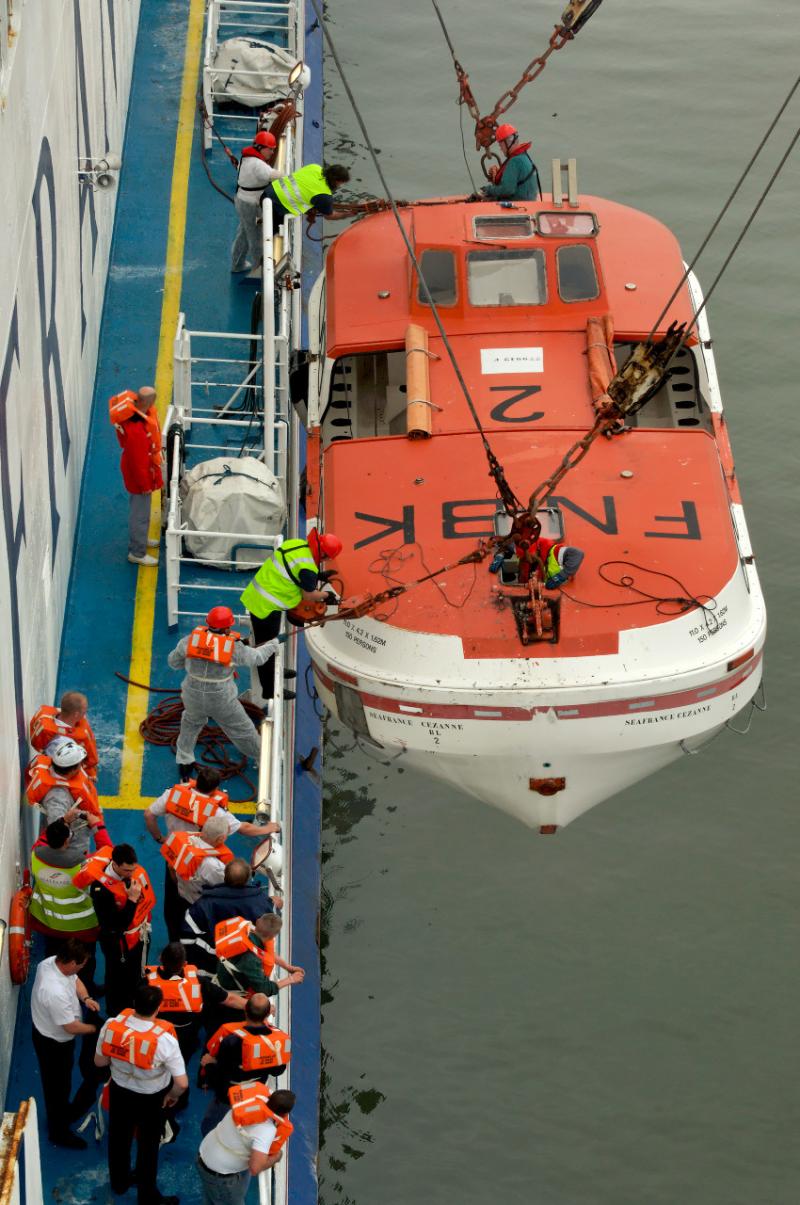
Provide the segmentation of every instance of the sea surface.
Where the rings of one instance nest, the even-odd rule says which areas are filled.
[[[800,316],[800,155],[790,160],[710,303],[710,320],[740,482],[769,609],[766,714],[755,714],[748,736],[725,733],[709,747],[606,803],[555,837],[544,838],[470,798],[360,753],[346,733],[331,732],[325,767],[323,956],[325,960],[323,1144],[320,1159],[322,1205],[796,1205],[800,1200],[799,865],[797,698],[800,585],[797,508]],[[581,188],[640,207],[668,223],[692,255],[797,74],[800,57],[800,14],[790,0],[606,0],[576,41],[557,53],[509,115],[531,142],[547,188],[550,158],[577,156]],[[329,0],[331,28],[391,186],[403,199],[472,190],[463,158],[453,70],[432,6],[421,0]],[[547,43],[561,0],[529,0],[491,6],[472,0],[440,0],[450,33],[485,111]],[[356,192],[380,194],[380,187],[332,63],[327,68],[327,156],[350,165]],[[697,274],[709,284],[800,120],[800,90]]]

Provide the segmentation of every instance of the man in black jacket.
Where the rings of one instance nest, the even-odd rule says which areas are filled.
[[[274,1034],[275,1050],[285,1051],[288,1060],[291,1047],[287,1034],[270,1024],[270,1000],[264,993],[256,993],[248,999],[239,1033],[224,1034],[224,1028],[213,1036],[209,1044],[209,1053],[204,1054],[201,1060],[206,1083],[212,1089],[213,1095],[201,1124],[201,1132],[204,1136],[220,1122],[230,1108],[228,1093],[231,1086],[256,1079],[266,1084],[268,1076],[280,1077],[286,1069],[285,1061],[268,1067],[244,1067],[242,1033],[268,1038]]]
[[[213,975],[217,968],[214,937],[215,926],[220,922],[239,916],[255,922],[260,916],[283,906],[279,897],[271,898],[264,883],[252,879],[252,872],[247,862],[242,859],[234,859],[226,868],[223,883],[204,890],[199,898],[186,913],[182,934],[182,942],[186,946],[189,959],[197,967],[200,974]]]

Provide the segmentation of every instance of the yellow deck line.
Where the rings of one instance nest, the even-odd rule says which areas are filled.
[[[155,386],[162,420],[171,396],[173,379],[173,342],[180,306],[192,141],[204,19],[204,0],[191,0],[190,5],[172,178],[163,295]],[[138,728],[147,715],[149,697],[146,691],[130,686],[127,693],[122,761],[118,796],[103,798],[103,807],[138,808],[142,806],[141,789],[144,743]],[[150,681],[157,578],[157,570],[139,567],[138,571],[128,677],[145,684]],[[160,496],[154,493],[150,524],[151,537],[156,538],[160,529]]]

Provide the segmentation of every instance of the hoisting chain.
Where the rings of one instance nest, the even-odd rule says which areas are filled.
[[[485,177],[491,180],[490,161],[500,164],[500,157],[489,148],[495,140],[495,133],[499,118],[513,106],[523,88],[537,79],[544,69],[551,54],[573,40],[602,2],[602,0],[570,0],[550,38],[547,49],[528,64],[516,84],[501,95],[490,114],[481,116],[466,72],[457,57],[436,0],[432,1],[450,50],[459,87],[459,105],[464,105],[475,123],[476,150],[481,151],[481,166]]]

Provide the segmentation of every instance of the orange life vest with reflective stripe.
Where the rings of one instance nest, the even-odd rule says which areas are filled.
[[[153,404],[146,412],[142,412],[136,405],[137,394],[131,391],[125,391],[109,399],[109,418],[115,429],[120,446],[124,449],[125,443],[124,425],[134,414],[145,420],[150,452],[150,461],[152,468],[160,479],[162,458],[161,447],[161,432],[156,408]]]
[[[277,1133],[269,1149],[269,1156],[274,1156],[282,1149],[293,1132],[294,1127],[287,1117],[273,1113],[268,1104],[270,1091],[263,1083],[235,1085],[230,1088],[228,1095],[232,1110],[234,1123],[242,1127],[262,1123],[268,1120],[275,1124]]]
[[[174,1026],[167,1022],[152,1022],[149,1030],[141,1031],[130,1028],[127,1022],[130,1017],[134,1016],[134,1010],[129,1008],[124,1010],[115,1018],[108,1022],[101,1047],[101,1053],[108,1058],[114,1059],[148,1071],[153,1068],[159,1037],[166,1034],[176,1037]]]
[[[267,1069],[291,1062],[291,1038],[285,1031],[270,1026],[270,1034],[257,1034],[250,1031],[239,1022],[228,1022],[219,1027],[207,1044],[207,1051],[215,1057],[224,1038],[235,1034],[242,1039],[241,1068],[246,1071]]]
[[[225,844],[215,847],[207,847],[205,842],[198,844],[199,834],[183,831],[177,831],[170,834],[160,846],[161,853],[178,877],[187,881],[193,878],[205,858],[216,857],[226,866],[235,858],[233,853]]]
[[[204,626],[197,626],[189,636],[186,653],[187,657],[226,666],[231,663],[236,642],[241,638],[239,633],[235,632],[220,633],[212,631]]]
[[[43,752],[50,741],[59,736],[66,736],[82,746],[88,754],[81,768],[93,779],[97,776],[98,756],[96,742],[91,726],[85,717],[81,717],[77,724],[70,725],[59,718],[59,709],[53,706],[42,705],[30,720],[29,731],[30,743],[35,750]]]
[[[68,791],[77,806],[102,818],[96,787],[80,765],[76,773],[68,777],[61,774],[52,766],[52,759],[43,753],[39,753],[29,764],[26,771],[26,793],[30,805],[40,804],[50,790],[58,787]]]
[[[128,901],[126,886],[121,880],[110,877],[107,872],[111,861],[112,847],[106,846],[87,859],[72,882],[79,887],[86,887],[96,881],[101,883],[114,897],[118,907],[123,908]],[[137,864],[131,877],[131,881],[139,881],[142,886],[142,892],[137,902],[131,927],[123,933],[128,949],[133,949],[141,938],[141,928],[147,921],[156,903],[156,898],[147,873],[142,866]]]
[[[199,829],[221,809],[227,810],[228,796],[226,792],[218,790],[209,795],[197,791],[195,779],[187,782],[176,784],[169,792],[166,804],[166,811],[185,822],[193,824]]]
[[[158,1013],[165,1012],[199,1013],[202,1008],[202,993],[196,967],[188,964],[184,966],[182,977],[161,978],[161,968],[157,966],[145,966],[145,975],[150,985],[162,989],[163,1000]]]

